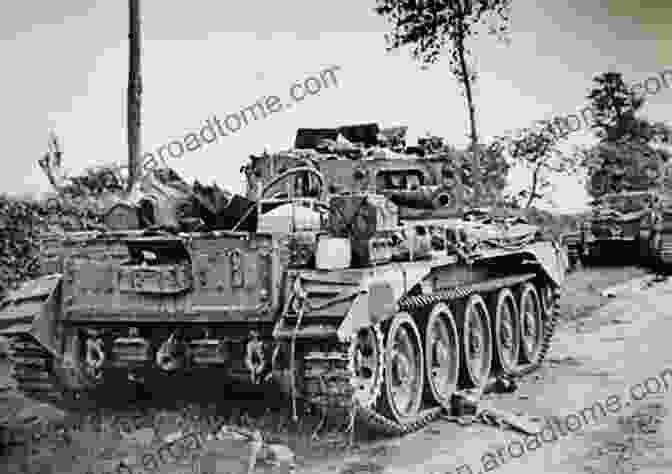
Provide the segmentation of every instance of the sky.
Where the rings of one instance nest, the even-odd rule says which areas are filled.
[[[250,124],[236,133],[169,163],[186,178],[213,182],[237,192],[242,190],[240,167],[251,153],[289,148],[298,127],[325,127],[377,121],[381,126],[408,125],[410,142],[427,133],[443,136],[459,148],[467,144],[467,112],[459,86],[449,72],[447,58],[423,72],[407,50],[385,52],[386,21],[374,13],[375,0],[302,0],[233,2],[206,0],[175,2],[143,0],[143,148],[146,152],[200,127],[207,118],[238,111],[269,94],[287,98],[290,85],[331,66],[338,65],[337,86],[326,88],[291,108]],[[62,143],[65,166],[75,174],[87,166],[127,160],[125,107],[128,66],[128,1],[68,0],[57,2],[23,0],[5,8],[0,18],[0,126],[6,165],[0,175],[0,190],[14,194],[50,191],[50,185],[36,162],[46,151],[48,131],[54,129]],[[608,71],[622,72],[627,81],[638,82],[672,67],[672,7],[660,7],[664,2],[513,0],[511,43],[507,45],[485,35],[471,43],[479,79],[475,89],[478,129],[485,142],[491,137],[582,108],[593,76]],[[585,188],[576,178],[555,179],[556,188],[552,196],[560,212],[582,211],[586,202]],[[665,89],[649,99],[643,113],[653,120],[668,120],[672,96],[672,89]],[[517,170],[511,177],[514,187],[523,186],[527,175]],[[590,143],[590,134],[577,132],[572,138],[573,143]]]

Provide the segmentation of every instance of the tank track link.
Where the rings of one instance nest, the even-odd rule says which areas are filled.
[[[442,414],[443,407],[431,407],[420,411],[416,416],[402,424],[390,418],[377,409],[374,403],[363,406],[355,402],[352,397],[353,392],[354,368],[351,355],[350,343],[320,341],[304,343],[307,350],[303,359],[304,371],[304,399],[309,403],[319,408],[331,419],[349,420],[350,424],[357,422],[369,430],[389,436],[400,436],[422,429]],[[526,274],[495,279],[485,282],[454,288],[428,295],[413,296],[402,299],[398,304],[398,309],[402,311],[420,311],[438,302],[449,302],[465,298],[474,293],[492,291],[530,281],[536,274]],[[544,320],[544,336],[537,361],[521,366],[515,375],[522,376],[531,373],[541,365],[549,349],[559,314],[559,290],[555,290],[551,310]],[[379,367],[383,364],[383,350],[380,354]],[[375,331],[380,336],[380,328],[376,326]]]
[[[549,313],[544,319],[544,337],[542,341],[538,359],[534,362],[520,368],[516,375],[521,376],[526,375],[538,369],[545,359],[549,351],[558,321],[559,321],[560,311],[560,306],[559,301],[561,293],[559,289],[554,290],[553,299]]]
[[[53,364],[54,358],[52,354],[38,343],[31,335],[25,333],[9,336],[9,359],[11,363],[10,377],[15,381],[17,390],[21,393],[36,400],[54,403],[64,401],[64,391],[53,370]]]
[[[358,423],[375,432],[392,436],[398,436],[418,430],[427,425],[441,414],[441,407],[435,407],[421,411],[416,417],[402,425],[378,412],[373,405],[366,406],[355,402],[352,396],[354,392],[353,385],[354,370],[352,363],[349,344],[337,343],[330,344],[326,352],[318,343],[312,346],[314,350],[309,349],[303,359],[304,369],[304,399],[313,406],[317,406],[331,420],[346,420],[348,424]],[[383,363],[381,351],[379,365]]]

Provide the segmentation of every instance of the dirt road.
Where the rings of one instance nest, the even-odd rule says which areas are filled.
[[[546,430],[537,441],[513,431],[479,423],[465,427],[443,420],[404,438],[362,443],[351,449],[318,449],[318,445],[290,444],[297,456],[299,472],[348,474],[363,473],[480,473],[496,471],[500,473],[566,473],[615,474],[638,472],[646,474],[661,474],[672,471],[672,423],[667,415],[671,399],[666,386],[672,391],[672,345],[667,340],[672,331],[672,282],[664,282],[645,289],[621,289],[617,296],[609,298],[600,293],[604,288],[643,276],[644,272],[634,268],[602,268],[582,271],[571,276],[562,302],[563,319],[557,330],[549,357],[541,370],[523,379],[515,393],[490,395],[488,402],[498,408],[529,416],[532,421]],[[19,467],[16,455],[0,463],[0,472],[7,466],[9,472],[36,472]],[[168,473],[177,472],[167,467],[155,472]],[[550,417],[557,417],[553,425],[544,425]]]

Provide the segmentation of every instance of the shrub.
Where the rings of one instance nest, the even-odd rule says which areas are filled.
[[[0,290],[3,294],[6,290],[15,288],[23,281],[39,276],[40,266],[40,252],[39,239],[42,234],[49,232],[87,230],[97,227],[100,223],[98,218],[93,214],[89,205],[84,201],[75,199],[67,201],[61,198],[53,198],[41,200],[0,195]]]

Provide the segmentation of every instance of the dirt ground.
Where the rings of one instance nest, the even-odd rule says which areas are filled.
[[[513,430],[480,423],[464,426],[441,419],[424,429],[403,438],[359,441],[347,448],[344,437],[328,433],[315,442],[309,439],[310,425],[298,428],[284,425],[278,400],[259,398],[255,406],[274,406],[270,413],[248,412],[229,395],[215,404],[199,402],[165,404],[154,399],[146,405],[126,404],[121,392],[112,395],[121,402],[112,408],[89,404],[83,411],[68,413],[77,426],[68,443],[55,435],[27,446],[8,449],[0,455],[0,473],[65,473],[112,472],[121,460],[133,458],[136,446],[154,447],[152,426],[161,437],[221,423],[261,429],[274,446],[264,448],[256,472],[286,472],[286,468],[272,467],[269,459],[280,459],[289,446],[295,455],[298,472],[351,474],[360,473],[459,473],[501,472],[618,474],[636,472],[658,474],[672,471],[672,427],[667,416],[670,399],[665,386],[668,380],[672,389],[672,354],[667,345],[668,334],[672,334],[672,282],[659,282],[648,288],[625,288],[613,298],[600,294],[605,288],[645,276],[645,271],[634,267],[603,267],[580,270],[569,277],[562,300],[562,316],[546,364],[537,372],[522,379],[515,393],[489,395],[488,402],[500,409],[526,416],[531,422],[543,427],[550,416],[568,420],[585,408],[617,396],[624,402],[621,408],[584,424],[573,433],[557,433],[559,439],[537,445]],[[245,472],[241,462],[224,465],[220,460],[207,469],[203,463],[199,472]],[[158,466],[156,473],[193,472],[186,462]],[[235,451],[230,441],[210,440],[213,449]],[[120,436],[118,427],[125,416],[132,420]],[[634,400],[629,387],[634,387],[637,395],[649,390],[641,400]],[[671,372],[666,380],[660,373],[669,367]],[[242,459],[248,451],[238,449]],[[172,390],[169,399],[177,398]]]

